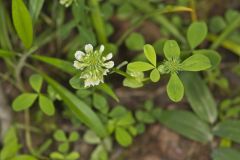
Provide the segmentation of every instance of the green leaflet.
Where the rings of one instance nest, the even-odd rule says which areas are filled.
[[[216,125],[213,130],[213,134],[217,136],[218,136],[232,140],[232,141],[240,143],[240,121],[238,120],[228,120],[221,122]]]
[[[212,135],[209,128],[208,124],[207,124],[192,113],[187,111],[174,110],[170,111],[162,111],[161,115],[158,120],[169,128],[186,137],[200,142],[205,143],[212,140]]]
[[[50,116],[54,115],[55,111],[55,108],[53,103],[51,99],[50,99],[44,95],[40,94],[39,97],[39,105],[41,109],[45,114]]]
[[[101,137],[105,137],[107,134],[106,130],[99,118],[91,109],[89,106],[88,106],[82,101],[72,93],[68,90],[53,79],[46,75],[42,73],[41,74],[44,78],[54,89],[61,97],[64,102],[69,108],[77,117],[78,118],[90,128],[94,131],[95,131],[97,135]]]
[[[146,44],[148,45],[144,45],[144,53],[149,62],[151,62],[156,68],[156,55],[155,50],[152,45]]]
[[[109,110],[109,106],[107,101],[105,97],[97,93],[94,93],[93,96],[93,103],[94,107],[102,113],[105,114],[107,114]]]
[[[33,38],[33,29],[31,16],[22,0],[12,0],[12,15],[14,26],[16,30],[18,35],[26,48],[30,48],[32,44]]]
[[[207,86],[197,73],[185,72],[181,74],[180,75],[180,76],[183,82],[185,90],[185,93],[189,103],[194,111],[201,119],[206,121],[210,123],[214,123],[217,118],[217,115],[216,102],[215,102],[213,97]]]
[[[153,69],[150,74],[150,79],[154,82],[158,82],[160,79],[160,74],[158,70],[157,69]]]
[[[212,156],[213,160],[239,160],[240,154],[240,152],[234,149],[230,148],[217,148],[219,149],[215,149],[213,152],[211,158]]]
[[[132,33],[132,35],[131,33],[127,39],[126,39],[125,43],[127,47],[131,50],[141,50],[143,47],[145,43],[144,37],[140,34],[138,33]]]
[[[41,91],[43,80],[42,76],[38,74],[35,74],[31,75],[31,76],[29,80],[31,86],[35,91],[39,93]]]
[[[20,95],[13,101],[12,106],[15,112],[16,111],[20,111],[25,109],[31,107],[33,103],[34,103],[38,96],[37,94],[33,93],[23,93]]]
[[[130,134],[123,128],[122,127],[118,127],[116,128],[115,137],[119,144],[123,146],[124,147],[125,147],[129,146],[132,142],[132,138]]]
[[[211,63],[207,56],[200,54],[195,54],[191,56],[185,60],[181,63],[181,69],[185,71],[198,71],[205,70],[211,67]]]
[[[8,20],[9,16],[6,11],[7,9],[7,8],[3,2],[3,0],[0,0],[0,29],[1,27],[0,32],[0,46],[5,49],[10,49],[12,48],[12,44],[11,44],[9,35],[8,32],[9,34],[9,29],[11,25],[11,24],[8,23]]]
[[[76,69],[74,68],[72,63],[67,61],[65,61],[61,59],[45,56],[36,55],[32,55],[32,58],[43,62],[53,66],[67,73],[72,75],[72,74],[76,73]]]
[[[141,72],[143,71],[147,71],[150,70],[154,68],[154,66],[146,62],[137,61],[135,62],[129,63],[127,67],[129,69],[127,70]]]
[[[173,58],[177,58],[179,57],[181,52],[180,53],[180,49],[177,42],[174,40],[167,40],[164,45],[163,49],[165,56],[168,60],[171,60]]]
[[[192,49],[196,48],[199,44],[203,42],[203,41],[206,37],[208,32],[206,23],[204,22],[193,22],[188,29],[187,34],[187,39],[189,44]]]
[[[184,87],[181,81],[176,73],[172,73],[174,74],[171,74],[170,79],[167,85],[167,93],[170,99],[175,102],[179,102],[183,97],[184,93]]]
[[[197,50],[193,51],[193,54],[198,54],[205,55],[210,60],[211,64],[212,67],[210,68],[215,68],[219,66],[217,65],[219,65],[221,61],[221,57],[219,53],[213,50],[203,49],[199,49],[201,50]]]

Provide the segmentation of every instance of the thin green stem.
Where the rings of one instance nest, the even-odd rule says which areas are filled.
[[[152,19],[154,22],[160,25],[161,25],[171,33],[174,37],[180,41],[185,44],[186,43],[186,39],[185,38],[182,34],[168,19],[162,15],[156,15],[158,16],[153,16]],[[155,11],[155,7],[154,7],[148,3],[145,2],[141,0],[134,0],[130,1],[137,9],[146,14],[151,13],[154,9]],[[172,7],[167,7],[170,8]],[[180,5],[179,7],[181,7]],[[185,8],[187,8],[186,6]]]
[[[196,8],[196,4],[195,0],[190,0],[190,4],[192,9],[191,15],[192,21],[197,21],[197,17]]]
[[[162,20],[160,21],[165,24],[171,28],[167,20],[166,21],[163,17],[161,18],[159,17],[163,14],[178,12],[192,12],[192,9],[190,8],[179,6],[175,6],[173,7],[167,7],[163,9],[158,10],[151,12],[150,12],[146,14],[141,18],[135,22],[135,23],[131,25],[129,29],[125,31],[121,37],[119,38],[117,42],[116,41],[117,46],[120,46],[122,44],[129,34],[137,28],[146,20],[153,17],[157,17],[155,16],[158,15],[158,20]],[[183,43],[185,40],[184,38],[180,38]],[[173,28],[172,32],[174,30]]]
[[[214,42],[211,46],[210,48],[213,49],[217,49],[222,42],[226,39],[228,35],[232,33],[236,28],[240,26],[240,16],[237,16],[226,28],[222,33]]]

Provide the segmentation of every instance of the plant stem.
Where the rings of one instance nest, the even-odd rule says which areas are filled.
[[[227,36],[233,32],[236,28],[240,26],[240,18],[238,15],[226,28],[221,34],[214,42],[211,46],[210,48],[213,49],[217,49],[226,38]]]
[[[116,41],[117,46],[120,46],[130,33],[140,26],[144,21],[150,18],[152,18],[156,17],[157,14],[160,21],[161,18],[162,22],[166,22],[165,24],[169,24],[167,23],[169,22],[165,21],[164,17],[160,18],[161,15],[164,14],[178,12],[192,12],[192,9],[185,7],[180,7],[176,6],[176,7],[167,8],[158,10],[156,11],[150,12],[146,14],[140,18],[133,24],[131,25],[129,29],[125,31],[121,37],[119,38],[117,42]],[[182,40],[186,41],[183,39],[182,39]],[[170,25],[169,27],[171,28]]]
[[[196,3],[195,0],[190,0],[190,4],[192,9],[191,15],[192,21],[197,21],[196,7]]]
[[[99,5],[99,0],[89,0],[89,5],[91,8],[91,16],[93,25],[95,30],[97,34],[97,36],[99,43],[106,44],[108,42],[106,34],[104,22],[102,17]]]
[[[186,40],[182,33],[165,17],[162,15],[158,15],[153,17],[152,16],[152,20],[156,22],[157,24],[161,25],[166,29],[177,39],[181,42],[185,44],[186,42]],[[156,10],[154,9],[156,8],[151,5],[141,0],[132,0],[131,3],[132,4],[140,11],[143,13],[147,14],[153,11],[154,10]]]

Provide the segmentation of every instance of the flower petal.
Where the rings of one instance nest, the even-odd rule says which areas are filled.
[[[104,45],[101,45],[99,51],[100,53],[104,53],[103,52],[105,48]]]
[[[95,79],[89,78],[85,80],[84,83],[84,87],[87,87],[99,85],[100,81],[99,79]]]
[[[112,53],[109,53],[107,56],[102,58],[104,62],[105,61],[112,59],[113,55]]]
[[[85,53],[81,51],[77,51],[75,54],[75,57],[79,62],[85,54]]]
[[[103,73],[103,75],[107,75],[107,74],[109,71],[109,69],[105,69]]]
[[[104,66],[109,69],[113,67],[114,66],[114,62],[112,61],[108,61],[110,62],[104,63]]]
[[[80,69],[81,70],[85,68],[83,67],[87,66],[85,64],[78,61],[74,61],[73,63],[73,67],[77,68],[75,69]]]
[[[93,48],[92,44],[87,44],[86,46],[85,44],[85,49],[86,53],[90,53],[93,52]]]

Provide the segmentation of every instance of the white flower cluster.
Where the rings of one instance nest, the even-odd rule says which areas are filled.
[[[60,0],[60,4],[66,6],[64,7],[68,7],[72,4],[74,0]]]
[[[73,66],[77,69],[82,71],[80,77],[80,78],[84,79],[84,86],[87,87],[98,85],[104,82],[104,75],[108,75],[107,74],[112,67],[114,66],[114,62],[112,61],[108,61],[113,57],[112,53],[110,53],[106,56],[104,57],[102,54],[104,50],[104,46],[102,45],[101,45],[99,50],[93,50],[93,46],[91,44],[87,44],[86,46],[85,44],[85,53],[81,51],[77,51],[75,54],[75,59]]]

